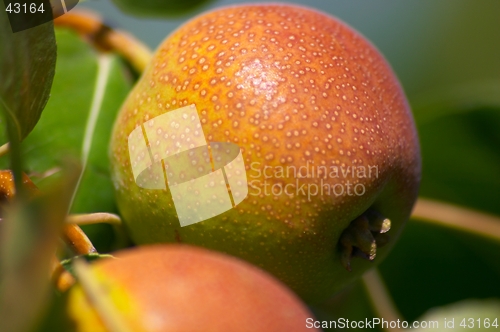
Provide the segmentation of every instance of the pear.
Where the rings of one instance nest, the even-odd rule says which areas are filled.
[[[284,4],[256,4],[225,7],[196,17],[171,34],[159,47],[150,64],[124,103],[114,125],[110,147],[110,157],[118,207],[131,238],[137,244],[179,242],[206,247],[242,258],[270,272],[289,286],[307,302],[318,302],[328,298],[383,260],[398,237],[409,216],[417,196],[421,169],[419,145],[411,110],[398,80],[382,55],[368,40],[336,18],[312,9]]]
[[[233,257],[199,248],[182,245],[153,245],[116,252],[116,258],[102,259],[93,264],[91,270],[97,284],[117,312],[117,319],[131,331],[178,331],[274,331],[306,331],[306,319],[314,323],[314,317],[296,295],[272,276],[258,268]],[[100,317],[93,304],[87,297],[81,285],[77,284],[68,291],[68,311],[76,331],[107,331],[104,318]]]

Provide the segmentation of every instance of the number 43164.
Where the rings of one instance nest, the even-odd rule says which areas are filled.
[[[498,318],[491,320],[488,318],[481,319],[481,318],[476,319],[472,318],[465,318],[461,321],[460,326],[464,328],[483,328],[487,329],[489,328],[493,328],[497,329],[499,325],[498,324]]]
[[[44,12],[43,3],[41,3],[38,7],[36,3],[32,3],[28,4],[26,3],[22,4],[18,3],[9,3],[6,9],[6,12],[15,14],[22,13],[26,14],[29,13],[42,13]]]

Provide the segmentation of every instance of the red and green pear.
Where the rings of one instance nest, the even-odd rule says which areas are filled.
[[[135,332],[204,331],[209,332],[234,331],[310,331],[306,327],[306,320],[315,320],[308,309],[292,291],[266,272],[237,258],[200,248],[184,245],[156,245],[139,247],[116,253],[116,258],[102,259],[91,265],[91,272],[102,293],[113,306],[122,325]],[[76,331],[87,332],[107,331],[106,320],[102,318],[79,283],[69,290],[68,301],[68,310]]]
[[[124,103],[113,128],[110,152],[114,185],[119,209],[130,237],[137,244],[180,242],[205,247],[239,257],[270,272],[289,286],[307,302],[323,301],[384,259],[394,244],[410,214],[418,192],[421,165],[418,139],[411,111],[400,83],[384,57],[365,37],[336,18],[316,10],[287,4],[252,4],[222,8],[197,16],[172,33],[159,47],[146,70]],[[232,143],[240,148],[248,183],[248,194],[242,201],[214,217],[181,227],[171,188],[145,189],[138,185],[133,173],[128,141],[131,133],[148,121],[190,105],[195,107],[206,142]],[[147,141],[148,150],[161,143],[160,138]],[[167,136],[171,129],[166,126],[158,131]]]

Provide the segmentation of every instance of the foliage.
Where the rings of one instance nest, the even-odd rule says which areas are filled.
[[[52,23],[46,24],[17,33],[12,33],[3,3],[0,7],[0,66],[0,105],[15,129],[18,141],[24,139],[36,125],[48,100],[53,78],[56,59],[56,48],[54,32]]]

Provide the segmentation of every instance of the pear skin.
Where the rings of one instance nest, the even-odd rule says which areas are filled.
[[[226,7],[196,17],[171,34],[159,47],[150,64],[123,105],[112,132],[110,156],[118,206],[132,240],[137,244],[179,242],[201,246],[237,256],[270,272],[290,287],[307,302],[317,302],[328,298],[383,260],[394,244],[410,214],[418,192],[421,168],[418,138],[410,108],[396,76],[380,52],[364,37],[336,18],[312,9],[284,4],[257,4]],[[132,131],[151,119],[190,105],[195,106],[206,142],[226,142],[236,144],[241,150],[248,183],[248,193],[245,199],[225,212],[185,227],[181,227],[170,188],[146,190],[137,184],[133,174],[128,139]],[[352,222],[371,209],[390,221],[390,231],[383,235],[362,230],[341,242],[342,235]],[[148,150],[161,141],[159,137],[148,141]],[[378,237],[386,245],[373,252]],[[169,127],[158,128],[160,135],[169,134]]]

